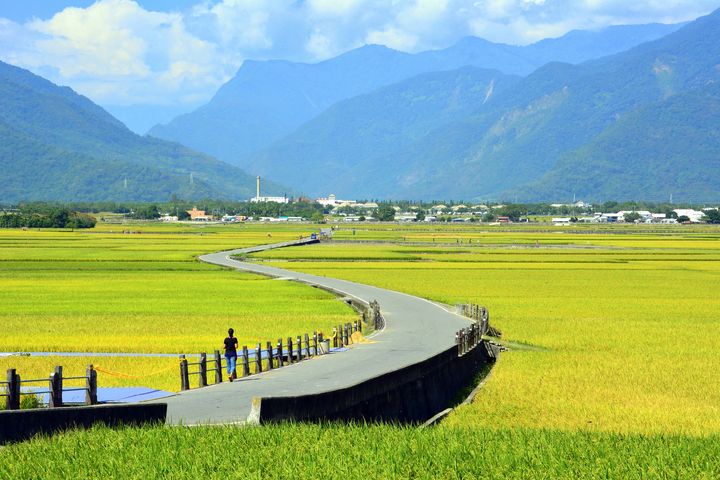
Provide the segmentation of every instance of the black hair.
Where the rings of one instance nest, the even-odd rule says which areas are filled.
[[[232,337],[234,333],[234,332],[233,328],[229,328],[228,333],[230,337]]]

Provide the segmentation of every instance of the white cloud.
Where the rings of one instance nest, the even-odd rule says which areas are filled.
[[[133,0],[100,0],[86,8],[66,8],[51,18],[35,20],[24,25],[0,19],[0,59],[28,68],[58,83],[69,85],[102,104],[167,104],[207,100],[222,83],[232,76],[245,58],[262,59],[278,58],[299,61],[319,61],[367,43],[377,43],[405,51],[416,51],[445,47],[468,35],[480,36],[492,41],[519,44],[529,43],[550,36],[559,36],[574,28],[594,28],[612,24],[685,21],[711,11],[719,0],[648,0],[632,2],[625,0],[199,0],[196,6],[181,13],[148,11]]]
[[[366,38],[366,43],[371,44],[381,44],[397,50],[407,51],[414,50],[418,42],[418,37],[396,27],[388,27],[380,31],[373,31],[369,32]]]
[[[58,83],[67,84],[98,102],[109,104],[125,104],[140,103],[163,104],[175,102],[196,90],[202,90],[207,98],[231,74],[236,65],[228,71],[214,44],[191,35],[185,28],[183,17],[176,13],[152,12],[143,9],[134,0],[101,0],[87,8],[67,8],[46,20],[34,20],[23,26],[12,24],[14,30],[23,32],[28,40],[23,49],[1,48],[0,55],[7,60],[30,69]]]

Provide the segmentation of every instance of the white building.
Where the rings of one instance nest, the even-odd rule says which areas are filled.
[[[553,217],[552,222],[554,226],[567,226],[571,224],[571,218],[569,217],[563,217],[561,218],[554,218]]]
[[[281,197],[275,196],[261,196],[260,192],[261,178],[260,176],[256,176],[256,196],[248,200],[252,203],[272,202],[285,204],[289,203],[289,199],[285,196]]]
[[[289,199],[286,197],[263,196],[262,196],[257,196],[250,199],[250,203],[255,203],[270,202],[281,203],[285,204],[289,203]]]
[[[672,211],[679,217],[685,216],[689,218],[690,222],[697,223],[701,222],[705,212],[699,211],[692,209],[677,209]]]
[[[353,200],[341,200],[337,199],[335,194],[330,194],[326,197],[316,199],[316,202],[324,206],[338,207],[347,206],[356,206],[357,202]]]

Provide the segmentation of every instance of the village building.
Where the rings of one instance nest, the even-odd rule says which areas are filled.
[[[703,220],[704,212],[700,211],[697,211],[693,209],[677,209],[672,211],[677,215],[678,218],[683,216],[688,217],[690,222],[695,223],[699,223]]]
[[[186,212],[189,214],[192,221],[211,221],[214,219],[212,215],[208,215],[205,211],[199,210],[194,206],[193,209]]]
[[[353,200],[341,200],[337,199],[335,194],[329,194],[328,196],[316,199],[316,202],[324,206],[336,207],[351,206],[357,206],[357,202]]]

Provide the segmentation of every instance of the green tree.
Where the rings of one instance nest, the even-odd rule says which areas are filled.
[[[498,216],[506,216],[513,222],[518,222],[520,218],[526,215],[527,210],[521,205],[508,205],[498,210]]]
[[[709,210],[705,212],[704,219],[707,223],[712,224],[720,224],[720,210],[716,209],[712,210]]]
[[[418,211],[415,217],[416,222],[417,221],[421,221],[425,220],[426,216],[425,212],[423,210],[419,210],[421,211]]]
[[[134,211],[131,218],[140,219],[156,219],[160,217],[160,214],[156,205],[152,204],[153,205],[146,205],[138,206]]]
[[[374,215],[375,218],[380,221],[393,221],[395,217],[395,210],[389,205],[385,204],[381,205],[375,210]]]
[[[624,217],[625,222],[632,223],[638,221],[643,217],[638,213],[633,211],[633,212],[625,214]]]
[[[310,220],[315,223],[325,223],[325,218],[323,214],[317,211],[311,214]]]

